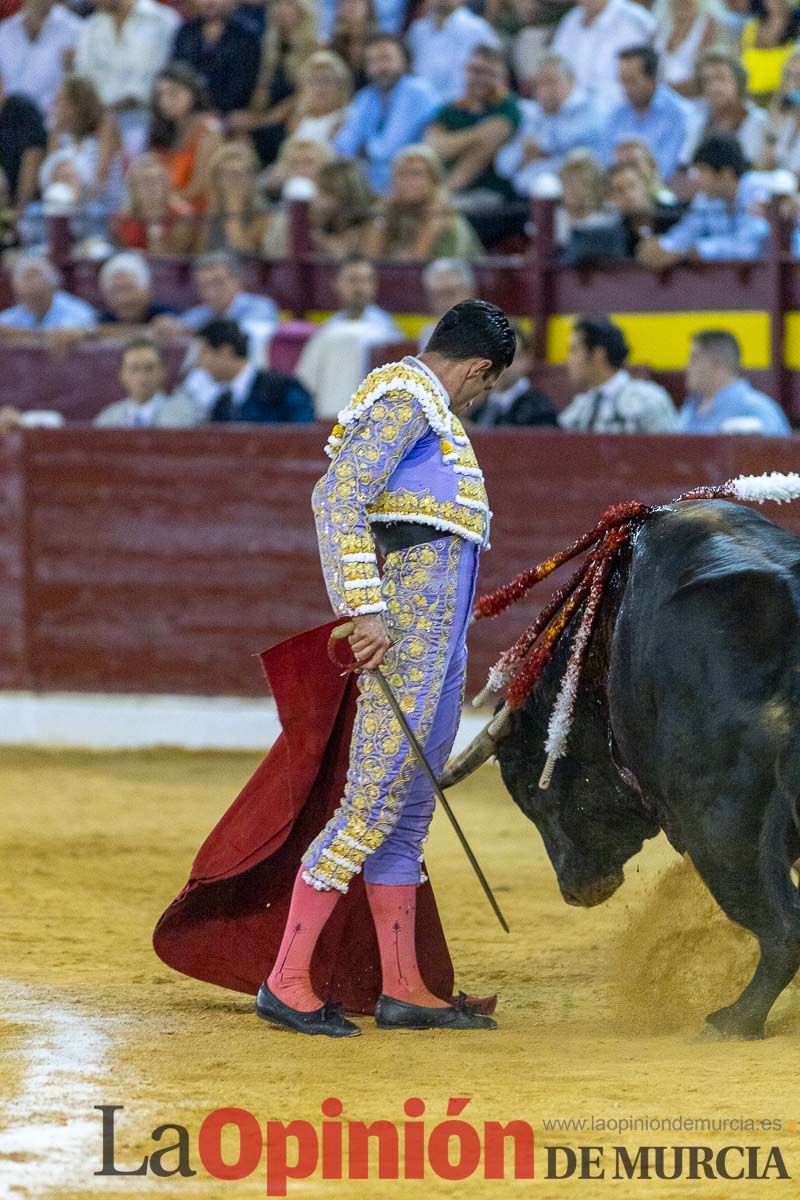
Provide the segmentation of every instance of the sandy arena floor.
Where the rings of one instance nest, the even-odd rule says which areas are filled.
[[[166,752],[103,754],[4,749],[0,835],[3,953],[0,1015],[0,1197],[78,1200],[98,1193],[117,1200],[172,1194],[204,1200],[240,1200],[265,1194],[263,1168],[243,1182],[218,1182],[205,1173],[196,1154],[196,1133],[206,1113],[225,1104],[248,1108],[259,1120],[304,1118],[319,1126],[321,1100],[334,1095],[344,1102],[343,1120],[401,1119],[404,1100],[422,1096],[431,1126],[444,1119],[449,1096],[473,1097],[463,1116],[481,1130],[485,1120],[526,1119],[537,1131],[536,1181],[439,1180],[290,1182],[288,1196],[354,1198],[529,1195],[543,1197],[633,1196],[738,1198],[800,1196],[800,987],[789,988],[772,1015],[769,1038],[759,1043],[706,1043],[693,1040],[706,1012],[732,999],[754,963],[753,943],[720,915],[692,872],[660,839],[629,865],[626,885],[603,907],[587,912],[570,909],[561,900],[537,834],[508,799],[492,765],[454,793],[463,824],[506,911],[513,933],[502,935],[442,814],[437,813],[427,855],[462,987],[479,992],[500,991],[496,1033],[382,1034],[364,1017],[362,1038],[347,1042],[293,1037],[255,1019],[249,998],[176,975],[154,958],[149,939],[155,919],[184,883],[195,849],[256,765],[258,755]],[[791,1181],[559,1181],[544,1179],[545,1146],[556,1143],[602,1145],[739,1145],[780,1146]],[[98,1104],[119,1104],[117,1164],[130,1170],[155,1148],[149,1132],[158,1124],[179,1122],[190,1130],[194,1178],[94,1178],[102,1162]],[[546,1120],[591,1117],[775,1121],[772,1131],[692,1133],[546,1132]]]

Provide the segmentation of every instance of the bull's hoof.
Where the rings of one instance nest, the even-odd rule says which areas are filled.
[[[746,1017],[737,1009],[736,1004],[713,1012],[706,1019],[706,1023],[700,1035],[700,1040],[714,1041],[739,1039],[744,1040],[756,1040],[763,1039],[765,1031],[765,1022],[752,1017]]]

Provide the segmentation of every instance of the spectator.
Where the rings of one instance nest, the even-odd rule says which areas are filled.
[[[457,0],[430,0],[425,15],[414,21],[408,30],[407,42],[411,55],[414,73],[429,83],[442,103],[453,102],[462,96],[467,86],[466,68],[476,49],[482,46],[500,48],[500,38],[487,22]]]
[[[645,181],[650,195],[655,199],[668,203],[675,203],[675,197],[665,185],[660,175],[657,162],[651,148],[639,138],[630,138],[619,141],[615,147],[613,165],[630,166],[637,170]]]
[[[126,248],[145,250],[156,255],[184,255],[190,252],[196,235],[195,223],[189,204],[173,196],[170,191],[170,180],[166,164],[156,153],[148,153],[139,157],[130,167],[126,176],[127,200],[115,218],[116,239]]]
[[[357,252],[361,247],[375,209],[375,198],[357,166],[349,160],[337,160],[321,167],[316,180],[317,193],[310,203],[311,241],[316,251],[331,258],[344,258]],[[282,208],[274,215],[266,232],[262,249],[266,258],[285,258],[290,254],[288,216],[286,209]]]
[[[794,52],[796,43],[800,34],[800,10],[792,0],[751,0],[750,11],[756,15],[745,25],[741,35],[742,58],[750,92],[759,95],[767,95],[777,90],[785,63]]]
[[[513,363],[503,371],[485,403],[480,408],[472,410],[471,419],[476,425],[484,427],[513,426],[557,426],[557,414],[550,397],[531,383],[530,374],[534,363],[533,340],[530,333],[526,333],[518,322],[511,321],[518,342]]]
[[[521,123],[516,136],[499,149],[495,164],[498,175],[511,181],[516,194],[529,197],[539,174],[558,173],[567,154],[576,147],[598,151],[600,142],[600,119],[596,107],[582,89],[576,87],[572,68],[560,55],[548,54],[542,58],[537,72],[532,81],[533,100],[520,100]]]
[[[80,19],[65,6],[52,0],[26,0],[20,11],[0,23],[0,72],[10,93],[27,96],[46,112],[49,108],[63,79],[65,57],[74,51],[82,23]]]
[[[613,164],[607,174],[611,201],[621,219],[624,229],[626,258],[635,258],[639,242],[643,239],[664,234],[680,220],[681,210],[679,206],[659,201],[648,189],[648,184],[637,168],[623,164]]]
[[[353,85],[352,73],[346,63],[338,55],[327,50],[320,50],[311,55],[301,67],[298,76],[298,89],[288,127],[293,138],[317,141],[330,146],[336,134],[344,121],[348,105],[352,97]]]
[[[758,192],[758,185],[746,175],[746,161],[739,142],[730,135],[709,138],[700,145],[694,157],[700,189],[682,219],[665,235],[641,240],[637,254],[638,260],[650,268],[663,269],[681,262],[733,259],[756,259],[763,253],[769,236],[769,222],[754,210],[766,197]]]
[[[369,40],[366,50],[366,68],[370,83],[357,93],[348,108],[344,123],[334,141],[334,148],[339,155],[364,161],[371,187],[379,193],[385,192],[389,186],[392,162],[396,153],[407,145],[418,142],[438,104],[436,93],[424,79],[415,78],[407,73],[406,51],[401,39],[385,34],[376,34]]]
[[[82,300],[62,290],[62,278],[60,273],[48,259],[37,255],[24,255],[16,261],[12,276],[12,287],[16,304],[0,313],[0,327],[5,334],[22,331],[71,331],[84,330],[96,325],[96,315],[92,307]]]
[[[199,363],[217,385],[216,396],[208,418],[212,422],[247,422],[251,423],[308,422],[314,419],[311,399],[303,386],[291,376],[274,370],[260,370],[248,359],[248,342],[246,334],[232,320],[213,320],[201,328],[198,335],[200,344]]]
[[[441,257],[478,258],[485,253],[471,225],[452,206],[443,183],[443,168],[435,153],[426,145],[408,147],[396,156],[393,167],[391,189],[380,213],[372,222],[364,243],[365,253],[373,259],[414,260],[428,260]]]
[[[373,0],[336,0],[336,13],[334,26],[329,48],[345,62],[352,74],[354,88],[358,90],[366,86],[369,82],[366,71],[366,47],[372,36],[381,31],[378,27]]]
[[[730,332],[722,330],[706,330],[694,336],[686,377],[689,396],[678,417],[678,427],[681,432],[700,434],[743,434],[788,435],[792,432],[783,410],[771,398],[756,390],[741,375],[740,349],[738,341]]]
[[[184,22],[177,31],[172,48],[172,59],[190,65],[204,81],[214,111],[223,114],[246,108],[250,101],[256,84],[261,56],[261,41],[257,28],[250,23],[235,0],[193,0],[192,17]]]
[[[369,368],[368,359],[370,348],[377,344],[401,340],[402,334],[389,314],[376,305],[377,275],[373,264],[365,258],[353,257],[340,267],[336,280],[336,290],[342,309],[331,317],[306,343],[297,365],[296,374],[314,397],[316,417],[322,419],[333,418],[345,406]]]
[[[158,154],[168,168],[173,198],[187,203],[194,213],[203,214],[207,207],[207,194],[210,164],[222,141],[222,136],[218,121],[209,113],[209,100],[202,78],[190,66],[177,62],[169,65],[157,77],[153,94],[149,140],[149,148]]]
[[[23,96],[6,94],[3,78],[0,75],[0,169],[6,179],[12,204],[20,209],[31,200],[36,193],[39,167],[44,157],[47,140],[46,130],[41,112],[33,102]]]
[[[43,194],[52,180],[54,170],[59,164],[70,163],[79,181],[81,198],[99,200],[107,209],[115,209],[121,202],[123,187],[120,134],[113,115],[105,110],[94,86],[90,80],[68,75],[57,91],[50,113],[48,136],[48,152],[39,172],[40,188]]]
[[[697,92],[697,63],[700,56],[719,42],[723,35],[723,30],[716,18],[723,5],[713,0],[657,0],[653,10],[657,25],[653,46],[661,57],[661,80],[683,96],[695,96]]]
[[[179,18],[175,10],[154,0],[98,0],[93,14],[84,21],[79,35],[75,59],[75,73],[92,81],[104,105],[115,110],[128,155],[132,157],[142,151],[147,134],[148,109],[156,77],[167,61]]]
[[[235,255],[228,252],[220,251],[202,255],[194,263],[194,282],[202,303],[183,313],[182,322],[190,331],[196,331],[213,321],[236,322],[245,334],[254,339],[270,337],[278,323],[279,315],[275,302],[266,296],[249,293],[241,290],[241,265]]]
[[[643,6],[631,0],[580,0],[559,22],[552,43],[552,50],[565,58],[572,66],[578,86],[589,92],[600,109],[610,111],[625,100],[619,80],[617,57],[620,51],[631,46],[652,43],[656,28],[654,19]]]
[[[724,50],[714,50],[703,55],[698,66],[701,98],[695,102],[681,158],[684,163],[690,162],[699,144],[709,136],[729,134],[737,138],[747,161],[755,162],[762,153],[768,120],[764,110],[747,98],[747,74],[738,57]]]
[[[800,177],[800,52],[796,52],[786,61],[782,75],[780,87],[773,97],[769,107],[768,120],[762,150],[756,164],[759,170],[772,170],[784,167]]]
[[[606,203],[606,177],[598,161],[589,151],[576,150],[568,154],[561,169],[562,201],[556,212],[555,234],[561,260],[572,265],[601,258],[625,256],[625,240],[618,214]]]
[[[13,247],[18,244],[18,239],[16,227],[17,213],[12,205],[8,181],[4,172],[0,168],[0,253],[6,249]]]
[[[259,190],[257,173],[258,161],[254,150],[249,144],[241,142],[226,142],[218,148],[209,164],[208,207],[196,245],[198,249],[209,250],[224,249],[243,254],[254,254],[260,250],[269,219],[267,208]]]
[[[446,166],[445,184],[460,209],[495,206],[514,199],[513,187],[495,171],[494,160],[498,150],[519,130],[521,115],[517,99],[509,92],[505,64],[501,53],[490,46],[480,46],[475,50],[466,67],[466,93],[461,101],[443,106],[435,115],[426,135],[426,140]]]
[[[570,334],[567,362],[567,369],[571,383],[584,390],[578,393],[568,407],[559,414],[558,423],[564,429],[576,432],[619,433],[659,433],[675,431],[677,416],[672,400],[665,390],[653,382],[633,378],[624,367],[629,355],[629,349],[622,330],[605,316],[578,318]]]
[[[290,180],[302,179],[310,181],[313,185],[312,194],[316,191],[317,183],[322,168],[333,160],[333,151],[329,145],[318,141],[294,135],[283,142],[276,162],[260,175],[260,185],[269,197],[276,199],[281,199],[285,187]]]
[[[658,55],[650,46],[642,45],[625,49],[619,53],[619,79],[626,98],[611,114],[605,130],[604,143],[605,162],[611,163],[616,143],[634,137],[640,138],[652,147],[662,178],[669,179],[677,168],[689,124],[689,111],[687,103],[667,86],[658,82]]]
[[[407,0],[376,0],[374,5],[370,2],[368,9],[368,14],[371,25],[369,32],[383,31],[397,35],[401,34],[409,5]],[[346,6],[339,0],[322,0],[320,7],[320,23],[319,34],[321,42],[329,42],[331,38],[336,36],[336,31],[342,9]]]
[[[102,427],[191,427],[198,423],[197,414],[190,400],[179,392],[172,397],[165,391],[166,367],[162,351],[155,342],[143,337],[130,341],[123,351],[120,373],[120,381],[127,398],[105,406],[94,419],[94,425]]]
[[[313,0],[274,0],[269,9],[270,17],[263,45],[258,76],[249,107],[230,114],[226,123],[231,132],[251,135],[261,163],[267,166],[274,161],[286,133],[295,102],[295,93],[303,64],[318,48],[316,28],[317,24],[316,10]]]
[[[109,327],[109,331],[118,332],[112,327],[127,326],[145,326],[159,316],[175,313],[173,308],[152,302],[152,279],[149,265],[142,254],[134,252],[122,252],[105,261],[99,273],[99,285],[104,307],[98,318],[99,323]]]
[[[428,302],[428,310],[435,318],[424,326],[419,336],[419,351],[423,352],[440,317],[451,308],[465,300],[477,297],[477,285],[474,270],[468,261],[452,258],[442,258],[432,262],[423,270],[422,279]]]

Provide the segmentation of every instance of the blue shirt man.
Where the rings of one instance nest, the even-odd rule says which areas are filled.
[[[406,74],[405,50],[400,40],[387,34],[378,34],[367,44],[365,66],[370,83],[356,94],[348,108],[344,123],[334,141],[334,149],[341,156],[360,159],[365,162],[370,183],[375,191],[382,193],[388,189],[393,158],[405,146],[420,141],[423,132],[440,103],[437,94],[428,82]]]
[[[663,179],[668,180],[677,168],[689,123],[690,106],[668,86],[658,84],[658,55],[649,45],[641,45],[622,50],[618,56],[618,77],[626,98],[610,113],[604,136],[603,155],[607,166],[613,161],[615,145],[621,141],[637,137],[651,147]]]
[[[19,260],[13,272],[12,283],[16,304],[0,313],[0,327],[11,329],[41,331],[85,329],[91,328],[98,322],[95,310],[86,302],[60,289],[61,279],[60,273],[47,258],[28,255]]]
[[[734,335],[725,330],[708,330],[697,334],[693,340],[687,372],[687,386],[690,396],[678,415],[678,428],[680,432],[699,434],[720,434],[729,433],[786,436],[791,435],[791,428],[784,412],[772,399],[757,390],[740,375],[740,347]]]

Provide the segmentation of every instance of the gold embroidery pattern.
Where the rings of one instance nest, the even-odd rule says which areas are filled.
[[[360,693],[353,730],[347,779],[343,800],[325,827],[303,854],[304,879],[315,888],[346,891],[352,877],[359,872],[367,855],[378,848],[394,827],[417,762],[373,675],[367,672],[359,678]],[[419,740],[424,743],[430,731],[439,701],[453,626],[461,555],[468,550],[460,538],[449,538],[393,552],[386,557],[382,589],[387,609],[385,618],[393,644],[381,668]]]

